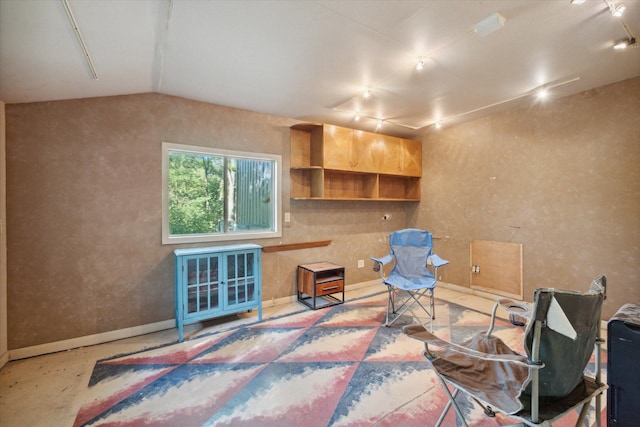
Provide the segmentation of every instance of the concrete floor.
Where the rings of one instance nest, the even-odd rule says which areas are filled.
[[[96,361],[117,355],[134,352],[177,341],[177,329],[173,328],[164,331],[120,340],[108,343],[75,349],[21,360],[11,361],[0,370],[0,426],[6,427],[71,426],[80,407],[84,402],[81,395],[86,389]],[[462,289],[441,284],[435,294],[437,298],[490,314],[496,297],[475,295]],[[257,316],[256,311],[200,324],[185,326],[185,336],[190,337],[253,322]],[[287,304],[273,305],[265,304],[263,311],[264,320],[307,308],[296,301]],[[346,299],[352,298],[386,290],[377,282],[368,282],[359,286],[351,286],[346,293]]]

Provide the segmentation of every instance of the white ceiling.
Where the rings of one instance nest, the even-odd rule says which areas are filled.
[[[588,0],[580,6],[570,4],[570,0],[469,0],[385,1],[381,0],[341,1],[67,0],[95,66],[98,79],[93,78],[61,0],[0,0],[0,99],[9,104],[149,92],[156,92],[298,119],[338,124],[373,131],[379,118],[384,120],[381,132],[415,137],[441,119],[444,125],[470,120],[505,108],[538,107],[532,93],[543,85],[553,86],[551,97],[564,96],[640,75],[640,48],[613,51],[614,41],[627,37],[624,25],[635,35],[640,31],[640,0],[622,0],[627,7],[622,21],[612,16],[604,0]],[[483,37],[473,32],[476,23],[497,12],[507,19],[503,28]],[[414,67],[419,57],[426,58],[425,68],[418,72]],[[366,101],[360,94],[369,87],[373,95]],[[363,116],[359,122],[353,121],[356,110]]]

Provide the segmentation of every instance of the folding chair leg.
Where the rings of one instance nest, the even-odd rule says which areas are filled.
[[[485,415],[492,418],[496,416],[496,414],[491,407],[492,406],[486,405],[484,404],[477,399],[473,397],[471,398],[482,408]]]
[[[449,400],[435,426],[436,427],[440,427],[449,409],[453,405],[455,411],[458,418],[462,423],[464,427],[468,427],[468,426],[460,409],[455,401],[455,397],[457,396],[459,390],[456,388],[453,394],[449,391],[447,384],[438,374],[438,378],[442,384],[442,385],[445,390]]]
[[[388,286],[388,297],[386,315],[385,326],[389,327],[393,321],[390,324],[389,319],[389,310],[391,307],[391,313],[395,314],[396,313],[395,304],[395,296],[394,292],[395,292],[391,286]]]
[[[591,400],[588,401],[583,404],[583,405],[578,418],[575,425],[577,427],[583,425],[584,420],[590,407]],[[596,414],[597,418],[598,420],[600,416],[600,414]]]
[[[434,291],[432,288],[430,291],[430,310],[431,320],[434,320],[435,318],[435,308],[434,295]]]

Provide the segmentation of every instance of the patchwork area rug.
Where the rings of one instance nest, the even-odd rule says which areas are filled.
[[[319,310],[304,310],[294,314],[149,350],[97,362],[84,397],[85,403],[77,414],[74,426],[303,426],[433,426],[446,403],[446,397],[439,382],[422,357],[423,344],[407,337],[401,331],[402,324],[413,323],[411,318],[403,319],[388,328],[384,326],[386,294],[378,294]],[[487,315],[442,301],[437,301],[434,334],[454,342],[461,342],[476,332],[486,330],[490,319]],[[513,421],[499,415],[495,418],[487,418],[480,408],[460,397],[471,427],[506,425]],[[505,321],[497,321],[495,333],[514,349],[521,350],[523,329]],[[442,425],[454,427],[457,423],[452,409]],[[574,425],[577,414],[553,425],[560,427]],[[592,407],[588,425],[593,425],[595,415]]]

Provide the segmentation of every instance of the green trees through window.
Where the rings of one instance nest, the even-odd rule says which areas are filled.
[[[262,237],[276,237],[280,235],[278,217],[279,209],[276,202],[279,200],[280,156],[259,155],[210,149],[203,147],[192,147],[163,143],[163,243],[220,240]]]
[[[223,175],[224,171],[223,158],[206,155],[175,151],[169,153],[169,231],[171,235],[181,235],[211,233],[216,233],[223,231],[224,213],[224,182]]]

